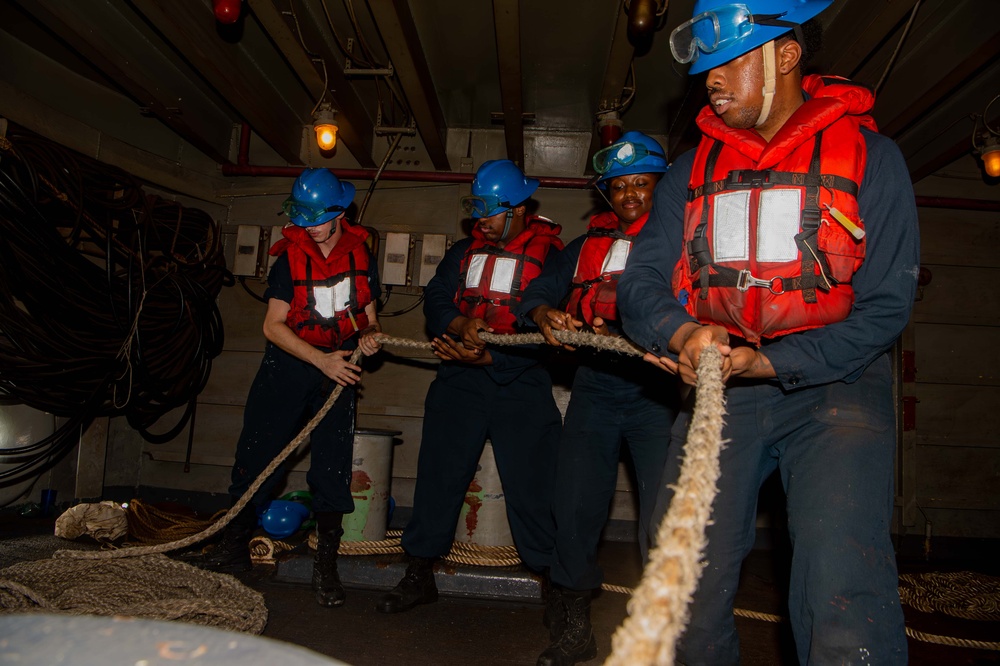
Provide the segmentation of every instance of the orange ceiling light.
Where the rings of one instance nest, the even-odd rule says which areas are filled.
[[[318,147],[323,151],[330,151],[335,150],[338,128],[335,118],[336,111],[334,110],[329,102],[323,102],[313,114],[314,121],[313,126]]]

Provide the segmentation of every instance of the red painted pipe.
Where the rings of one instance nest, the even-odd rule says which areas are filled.
[[[434,183],[471,183],[476,175],[472,173],[464,173],[429,171],[397,171],[388,170],[381,172],[380,180],[408,181]],[[224,176],[261,176],[296,177],[303,171],[302,167],[261,166],[232,164],[223,164],[221,169]],[[541,187],[556,188],[586,188],[590,182],[590,178],[548,177],[538,177]],[[378,169],[330,169],[339,178],[350,180],[372,180]]]
[[[386,180],[434,183],[471,183],[475,174],[432,171],[386,171],[382,172],[380,179]],[[1000,201],[960,198],[915,196],[917,207],[1000,212]],[[302,171],[303,167],[258,166],[238,164],[223,164],[221,169],[224,176],[271,176],[296,178]],[[537,177],[541,187],[552,188],[584,189],[590,186],[592,178],[550,177]],[[378,169],[330,169],[339,178],[350,180],[372,180]]]
[[[933,197],[924,196],[915,196],[917,207],[938,208],[969,210],[993,212],[1000,212],[1000,200],[986,200],[963,198]]]

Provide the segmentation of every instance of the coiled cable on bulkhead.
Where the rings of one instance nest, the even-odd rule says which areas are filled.
[[[147,440],[158,444],[174,438],[189,421],[192,401],[207,383],[212,359],[222,351],[224,326],[215,301],[222,287],[235,283],[226,266],[219,226],[206,212],[144,193],[140,182],[126,173],[20,129],[0,140],[0,317],[0,402],[21,403],[68,419],[50,438],[2,451],[17,458],[18,464],[0,474],[0,481],[38,473],[79,441],[79,432],[99,416],[122,416]],[[182,415],[165,433],[155,435],[151,430],[168,411],[184,407]]]

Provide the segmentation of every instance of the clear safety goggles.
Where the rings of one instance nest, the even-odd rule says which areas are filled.
[[[695,16],[675,29],[670,36],[670,48],[675,59],[680,63],[689,63],[697,60],[699,53],[712,53],[725,48],[753,32],[756,18],[745,4],[731,4],[722,6]],[[775,19],[777,15],[769,15],[764,17],[758,15],[757,19]]]
[[[463,197],[461,201],[465,213],[471,215],[476,215],[479,217],[488,217],[510,207],[509,202],[502,201],[500,196],[492,194],[485,194],[481,195],[471,195]]]
[[[301,218],[306,223],[310,225],[319,224],[318,220],[323,216],[329,213],[341,213],[346,210],[343,206],[337,206],[323,207],[300,201],[290,197],[282,203],[282,210],[288,217],[294,219]]]
[[[617,165],[626,167],[637,161],[651,155],[666,159],[665,155],[659,152],[651,151],[643,144],[624,141],[612,145],[599,151],[593,156],[592,163],[595,172],[602,175],[610,171]]]

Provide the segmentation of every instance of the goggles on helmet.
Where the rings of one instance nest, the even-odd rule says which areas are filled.
[[[644,144],[627,141],[613,144],[597,152],[593,157],[592,162],[595,172],[602,175],[612,170],[616,164],[624,167],[632,164],[649,156],[654,156],[665,159],[665,155],[659,152],[649,150]]]
[[[293,219],[300,218],[309,225],[318,224],[318,220],[323,216],[329,213],[343,213],[346,209],[342,206],[334,206],[324,207],[309,203],[300,201],[290,197],[282,203],[282,210],[288,217]]]
[[[755,24],[768,25],[783,25],[782,21],[773,21],[784,14],[754,15],[745,4],[728,4],[695,16],[675,29],[670,36],[670,48],[675,59],[680,63],[688,63],[696,61],[700,53],[712,53],[723,49],[752,33]]]
[[[482,217],[488,217],[496,214],[511,207],[509,202],[503,201],[499,195],[486,193],[479,195],[474,195],[464,196],[461,201],[465,213]]]

